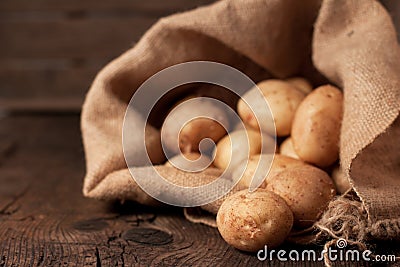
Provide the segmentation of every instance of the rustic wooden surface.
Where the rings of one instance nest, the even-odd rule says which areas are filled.
[[[166,1],[158,0],[71,0],[65,1],[43,0],[1,0],[0,8],[0,107],[15,110],[51,110],[55,108],[59,110],[79,110],[85,94],[96,74],[104,65],[134,45],[148,28],[160,18],[174,13],[191,9],[213,2],[215,0],[170,0]]]
[[[153,209],[132,203],[106,203],[83,198],[81,190],[84,173],[84,158],[79,130],[79,111],[85,94],[96,73],[108,62],[135,44],[146,30],[161,17],[213,2],[215,0],[144,0],[71,0],[65,1],[43,0],[1,0],[0,5],[0,241],[0,267],[11,266],[183,266],[323,266],[322,262],[259,262],[254,255],[243,253],[228,246],[221,238],[216,229],[186,221],[178,208]],[[375,252],[383,254],[400,253],[400,243],[384,242],[376,245]],[[390,10],[395,22],[399,25],[399,2],[392,0],[383,1]],[[349,262],[333,266],[367,266],[367,264]],[[17,114],[6,115],[1,109],[16,110]],[[305,249],[285,244],[284,248]],[[36,111],[32,115],[28,111]]]
[[[140,206],[134,203],[106,203],[85,198],[81,195],[82,179],[84,175],[84,158],[79,129],[79,115],[57,114],[38,114],[34,115],[20,114],[0,118],[0,266],[147,266],[151,265],[160,266],[284,266],[323,266],[322,262],[290,262],[280,263],[276,260],[262,263],[253,255],[240,252],[228,246],[219,235],[217,230],[203,225],[191,223],[184,219],[181,208],[167,208],[157,209]],[[400,246],[395,243],[390,243],[380,249],[386,253]],[[337,264],[334,266],[366,266],[366,264],[349,262],[345,265]],[[285,248],[296,248],[300,250],[305,248],[286,244]]]
[[[214,2],[216,0],[111,0],[71,0],[65,1],[43,0],[1,0],[0,6],[0,107],[12,110],[80,110],[85,94],[96,74],[104,65],[134,45],[140,38],[144,32],[160,18],[174,13],[191,9]],[[384,5],[389,9],[396,25],[400,27],[400,2],[393,0],[383,0]]]

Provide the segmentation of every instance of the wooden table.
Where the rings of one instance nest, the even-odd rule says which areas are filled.
[[[253,255],[240,252],[228,246],[219,235],[217,230],[203,225],[190,223],[184,219],[181,208],[153,209],[132,203],[106,203],[84,198],[81,193],[85,164],[79,129],[79,111],[86,92],[96,73],[107,63],[137,42],[146,30],[161,17],[214,2],[214,0],[112,0],[71,0],[65,1],[43,0],[2,0],[0,4],[0,105],[0,266],[123,266],[170,265],[187,266],[191,265],[258,266],[324,266],[320,263],[310,262],[301,263],[272,261],[261,262]],[[395,1],[383,0],[385,4],[392,12],[396,25],[400,25],[400,5]],[[399,254],[399,244],[387,242],[377,245],[377,252],[389,253],[394,250]],[[13,110],[14,114],[2,114],[1,109]],[[337,266],[356,266],[355,262],[347,264]],[[288,249],[294,246],[284,245]],[[365,262],[357,266],[366,266]],[[294,247],[300,250],[305,247]]]
[[[204,225],[192,223],[184,219],[181,208],[167,208],[157,209],[141,206],[132,202],[120,203],[107,203],[84,198],[81,193],[82,184],[85,168],[84,156],[79,129],[79,114],[15,114],[0,119],[0,266],[153,266],[260,266],[324,266],[321,262],[281,262],[277,260],[261,262],[254,255],[240,252],[227,245],[219,235],[217,230]],[[391,251],[400,244],[390,243],[381,247],[381,251]],[[366,266],[366,263],[349,262],[345,265],[335,264],[335,266]],[[285,244],[284,249],[296,248],[300,250],[305,248]]]

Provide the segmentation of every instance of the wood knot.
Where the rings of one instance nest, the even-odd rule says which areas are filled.
[[[173,237],[172,235],[168,233],[158,229],[150,228],[139,227],[137,228],[133,228],[128,230],[123,233],[121,237],[126,240],[132,241],[143,244],[158,245],[164,245],[172,242],[173,241]]]

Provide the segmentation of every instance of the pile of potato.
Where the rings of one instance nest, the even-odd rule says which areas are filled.
[[[232,178],[238,180],[237,187],[242,190],[228,197],[222,204],[217,215],[217,223],[219,231],[227,243],[241,250],[248,251],[257,251],[266,245],[270,248],[279,246],[291,232],[312,226],[319,218],[337,192],[342,193],[348,190],[350,186],[338,166],[340,130],[343,110],[343,95],[339,89],[330,85],[321,86],[313,90],[311,84],[303,78],[298,77],[285,80],[270,79],[261,82],[247,92],[237,103],[237,112],[246,127],[237,126],[228,135],[229,121],[224,111],[213,106],[205,100],[198,105],[204,107],[208,118],[200,118],[187,121],[197,113],[196,109],[183,106],[174,109],[163,124],[162,135],[165,146],[176,152],[183,151],[168,162],[167,166],[177,166],[185,158],[196,161],[203,169],[213,167],[230,171]],[[250,105],[255,90],[261,90],[264,99],[268,102],[276,128],[271,127],[271,123],[258,122]],[[198,153],[203,138],[209,138],[217,144],[210,157]],[[253,178],[260,173],[266,173],[261,186],[256,190],[250,193],[249,188]],[[271,147],[275,142],[275,129],[279,147],[267,154],[261,154],[263,146]],[[176,127],[180,122],[187,122],[183,127]],[[243,148],[243,144],[248,144],[248,151]],[[190,170],[193,166],[186,167]]]

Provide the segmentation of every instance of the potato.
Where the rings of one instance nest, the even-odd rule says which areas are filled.
[[[299,158],[305,161],[316,165],[320,167],[325,167],[331,165],[338,159],[339,151],[339,140],[343,109],[343,96],[340,90],[333,86],[329,85],[318,87],[318,88],[308,95],[300,105],[295,115],[292,128],[292,140],[294,149]]]
[[[229,126],[228,119],[224,111],[220,106],[216,106],[212,101],[203,98],[189,99],[189,100],[179,105],[169,113],[163,124],[161,134],[164,145],[171,151],[177,153],[181,151],[185,153],[199,151],[199,145],[201,141],[206,138],[209,138],[216,143],[221,138],[226,134],[226,130]],[[211,148],[211,144],[209,142],[208,145],[205,149]]]
[[[268,180],[267,189],[272,191],[282,197],[286,202],[294,214],[294,227],[303,228],[310,226],[317,221],[336,193],[334,185],[327,173],[315,167],[308,165],[304,165],[286,169],[278,173],[269,179]]]
[[[246,124],[243,124],[239,122],[237,123],[236,123],[232,130],[232,131],[245,130],[251,130],[260,132],[256,129],[255,129],[252,127]]]
[[[294,77],[286,79],[286,81],[294,85],[295,86],[304,93],[307,94],[308,94],[312,91],[313,87],[309,81],[304,78],[300,77]]]
[[[261,153],[263,146],[267,152],[273,153],[275,146],[275,139],[267,135],[261,135],[259,131],[253,130],[237,130],[239,131],[234,131],[227,135],[218,142],[215,148],[213,153],[214,157],[214,165],[219,168],[222,169],[232,168],[237,165],[241,161],[248,158],[252,155]],[[248,152],[246,147],[248,146]]]
[[[229,244],[240,250],[254,252],[262,249],[266,244],[270,249],[279,246],[285,239],[288,235],[293,225],[293,215],[290,209],[283,199],[270,191],[260,189],[251,193],[247,190],[240,191],[227,198],[222,204],[217,214],[217,224],[219,232],[225,241]]]
[[[340,194],[342,194],[349,190],[351,187],[351,185],[349,181],[345,176],[343,171],[340,166],[337,166],[333,169],[332,174],[332,178],[337,190]]]
[[[191,152],[189,153],[185,153],[181,154],[181,153],[169,159],[164,165],[170,167],[174,167],[184,171],[193,172],[201,171],[207,168],[212,167],[213,167],[211,159],[205,155],[201,155],[200,153],[195,152]]]
[[[241,177],[238,183],[239,188],[244,189],[248,189],[254,176],[258,182],[259,178],[264,180],[260,187],[261,188],[266,188],[269,178],[282,171],[288,168],[292,168],[298,166],[305,165],[305,163],[301,161],[283,155],[275,154],[260,154],[251,156],[249,160],[245,160],[238,164],[238,165],[234,170],[232,175],[233,179],[236,179],[241,176]]]
[[[305,96],[306,95],[293,85],[287,82],[279,80],[272,79],[261,82],[257,84],[269,106],[270,107],[275,125],[277,136],[285,136],[290,134],[294,115],[297,108]],[[257,93],[258,89],[255,87],[242,96],[244,97],[238,101],[237,110],[239,115],[244,122],[255,129],[260,129],[269,134],[274,135],[274,131],[273,126],[269,120],[268,121],[269,114],[264,114],[264,110],[259,112],[262,120],[259,127],[257,120],[251,108],[256,109],[262,104]],[[245,100],[249,103],[250,107],[246,104]]]
[[[273,162],[272,164],[270,173],[271,177],[275,175],[275,174],[285,170],[291,168],[298,166],[302,166],[307,165],[307,164],[299,160],[288,157],[283,155],[276,154],[275,153]]]
[[[265,133],[255,129],[248,125],[240,123],[236,123],[232,131],[246,130],[249,131],[255,131],[262,134],[265,139],[266,137],[266,142],[264,146],[266,149],[269,145],[270,146],[271,142],[269,142],[276,139],[274,138],[271,139],[271,136]],[[276,143],[273,151],[272,148],[273,147],[269,147],[268,150],[269,151],[264,151],[264,153],[271,152],[271,153],[274,151],[276,153],[280,152],[279,151],[279,147],[276,146]]]
[[[299,157],[294,150],[292,141],[293,140],[289,137],[285,139],[280,146],[279,150],[280,154],[287,156],[292,158],[299,159]]]

